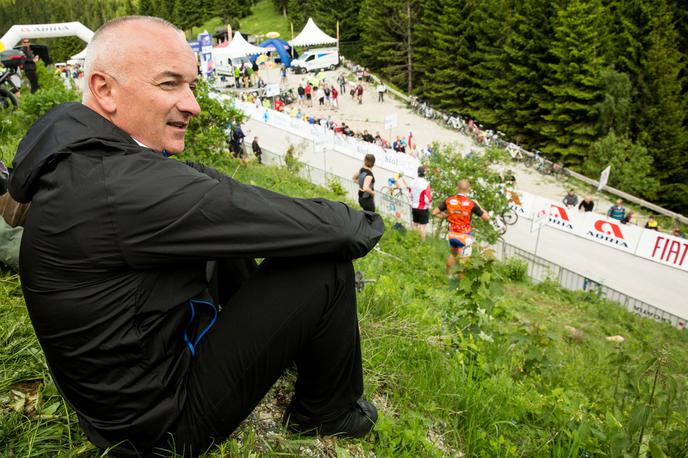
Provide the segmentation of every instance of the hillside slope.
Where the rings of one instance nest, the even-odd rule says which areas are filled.
[[[278,421],[287,400],[294,374],[284,376],[256,411],[229,440],[208,452],[206,456],[304,456],[582,456],[585,452],[600,456],[634,456],[641,441],[641,454],[653,449],[653,456],[685,456],[688,451],[688,359],[685,352],[688,334],[633,315],[590,294],[565,292],[549,282],[535,286],[525,280],[525,268],[517,263],[497,264],[487,252],[473,259],[458,287],[443,274],[445,247],[439,240],[421,244],[416,234],[389,229],[376,250],[354,264],[372,283],[366,284],[359,296],[366,390],[380,408],[381,417],[374,433],[364,440],[306,439],[285,433]],[[57,393],[25,312],[18,277],[3,271],[0,284],[0,456],[98,455],[77,427],[76,417]],[[214,165],[243,181],[292,195],[337,198],[335,194],[294,177],[287,168],[241,166],[229,159],[214,159]],[[606,336],[623,335],[625,342],[607,342]]]

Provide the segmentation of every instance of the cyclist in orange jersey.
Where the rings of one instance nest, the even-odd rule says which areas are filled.
[[[463,258],[469,257],[472,251],[471,247],[473,242],[471,222],[473,214],[487,222],[490,218],[488,212],[484,210],[473,200],[468,197],[470,189],[470,182],[466,179],[461,179],[457,185],[457,194],[448,198],[443,201],[433,210],[432,214],[443,219],[447,219],[449,223],[449,231],[447,237],[450,250],[446,264],[446,271],[449,275],[456,261],[456,256],[459,255]]]

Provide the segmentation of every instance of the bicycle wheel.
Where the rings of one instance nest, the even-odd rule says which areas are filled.
[[[505,234],[507,230],[507,227],[504,220],[501,215],[498,215],[490,220],[490,222],[492,226],[498,233],[501,236]]]
[[[507,225],[514,225],[518,220],[518,215],[513,209],[509,208],[507,208],[501,215],[502,218]]]

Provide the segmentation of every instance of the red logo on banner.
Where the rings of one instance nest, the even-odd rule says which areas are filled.
[[[555,218],[559,218],[565,221],[570,221],[566,210],[562,207],[555,205],[551,205],[550,212],[550,216]]]
[[[566,209],[557,205],[552,205],[549,210],[549,213],[551,217],[564,219],[562,220],[566,221],[570,221],[569,219],[569,215],[570,214],[566,213]]]
[[[682,266],[688,253],[688,243],[666,237],[658,236],[656,238],[654,247],[652,253],[652,257],[655,258],[659,254],[659,259],[665,262],[680,266]]]
[[[561,228],[573,231],[574,229],[569,219],[568,214],[565,208],[552,204],[550,204],[548,219],[549,224],[561,227]]]
[[[602,219],[595,220],[594,227],[595,231],[588,231],[587,235],[611,244],[628,248],[628,245],[625,241],[620,227],[616,224]]]
[[[594,225],[595,229],[600,232],[609,236],[613,236],[619,239],[623,239],[624,238],[620,227],[616,224],[603,220],[597,220]],[[609,227],[609,230],[606,230],[605,227]]]

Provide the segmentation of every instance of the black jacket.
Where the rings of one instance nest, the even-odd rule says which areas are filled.
[[[135,143],[131,137],[82,104],[70,103],[54,108],[33,125],[19,146],[9,184],[10,193],[19,202],[32,202],[25,226],[20,258],[20,271],[26,303],[34,327],[59,390],[78,413],[83,428],[93,443],[104,448],[127,438],[141,450],[158,441],[176,419],[185,402],[185,375],[192,357],[184,345],[183,333],[190,316],[186,303],[190,298],[207,297],[206,264],[211,259],[233,259],[239,271],[256,257],[324,256],[351,259],[365,255],[383,234],[383,225],[377,214],[356,212],[344,204],[320,199],[294,199],[235,181],[215,170],[169,158]]]

